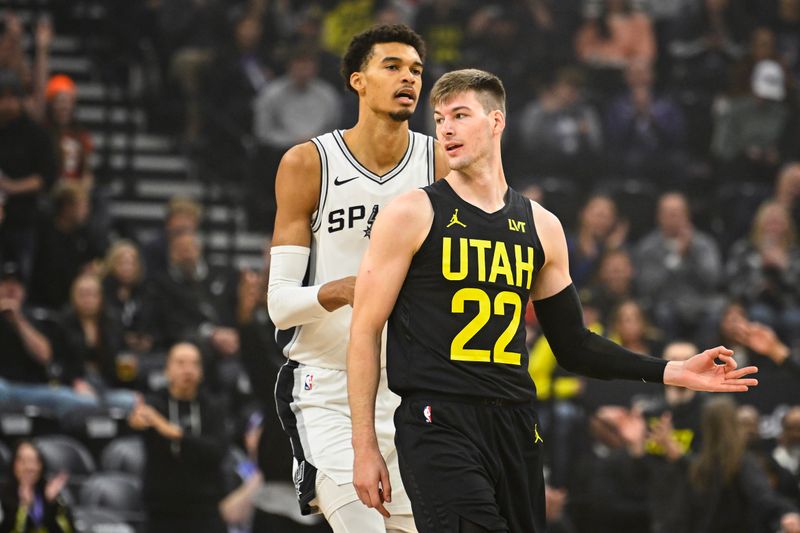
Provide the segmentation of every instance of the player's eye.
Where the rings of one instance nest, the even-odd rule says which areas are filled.
[[[439,124],[443,123],[443,118],[439,117],[438,117],[434,119],[435,123],[435,124],[439,125]]]

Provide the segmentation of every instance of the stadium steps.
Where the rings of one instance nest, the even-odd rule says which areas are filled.
[[[95,151],[92,163],[97,179],[105,188],[113,228],[124,228],[124,235],[142,241],[149,239],[162,227],[168,200],[175,195],[191,197],[204,205],[204,217],[201,232],[208,261],[212,264],[261,269],[263,264],[264,234],[243,231],[247,227],[246,212],[228,186],[199,182],[192,160],[184,155],[175,141],[166,135],[155,134],[148,132],[147,115],[143,108],[129,101],[121,88],[101,82],[97,66],[84,48],[85,41],[79,36],[59,33],[58,21],[54,21],[55,35],[51,47],[50,72],[67,74],[75,80],[78,90],[77,118],[91,132]],[[18,15],[26,31],[22,46],[31,59],[34,51],[33,30],[39,17],[51,15],[48,8],[52,0],[0,0],[0,16],[11,8]],[[88,2],[80,6],[81,14],[89,20],[100,21],[105,15],[103,2]]]

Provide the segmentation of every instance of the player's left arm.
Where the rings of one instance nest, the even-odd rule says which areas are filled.
[[[537,277],[532,293],[537,318],[561,366],[570,371],[596,378],[640,380],[681,386],[695,390],[718,392],[744,392],[751,386],[757,385],[757,380],[744,377],[757,371],[755,367],[738,369],[731,350],[720,346],[704,351],[683,362],[664,360],[630,351],[588,330],[584,325],[580,300],[569,275],[568,254],[564,231],[557,217],[532,201],[535,223],[545,254],[545,262]],[[717,358],[725,364],[716,365]]]
[[[381,210],[375,221],[367,250],[362,260],[355,286],[355,294],[347,358],[348,394],[352,423],[352,440],[355,458],[353,483],[362,502],[388,516],[382,502],[391,500],[391,489],[387,470],[378,446],[374,417],[376,395],[379,381],[381,340],[383,328],[394,306],[414,255],[426,237],[433,218],[432,208],[425,192],[418,188],[398,197]]]
[[[450,171],[449,165],[443,145],[438,140],[434,140],[434,145],[435,181],[444,178]]]

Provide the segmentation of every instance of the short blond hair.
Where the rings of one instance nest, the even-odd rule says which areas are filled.
[[[439,105],[455,96],[466,92],[473,91],[487,113],[491,111],[499,110],[505,114],[506,93],[502,81],[495,75],[479,69],[463,69],[446,73],[435,82],[430,94],[430,101],[433,108]]]
[[[187,197],[177,196],[170,199],[167,208],[167,219],[168,219],[176,215],[187,215],[193,217],[199,222],[202,216],[202,206],[194,200]]]

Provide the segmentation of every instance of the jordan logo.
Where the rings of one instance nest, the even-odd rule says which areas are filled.
[[[459,222],[458,215],[458,208],[455,208],[454,212],[446,228],[448,228],[454,225],[459,225],[465,228],[468,227],[460,221]]]
[[[534,433],[535,439],[534,444],[541,442],[543,443],[544,442],[540,435],[539,436],[538,428],[538,424],[535,424],[534,429]]]

